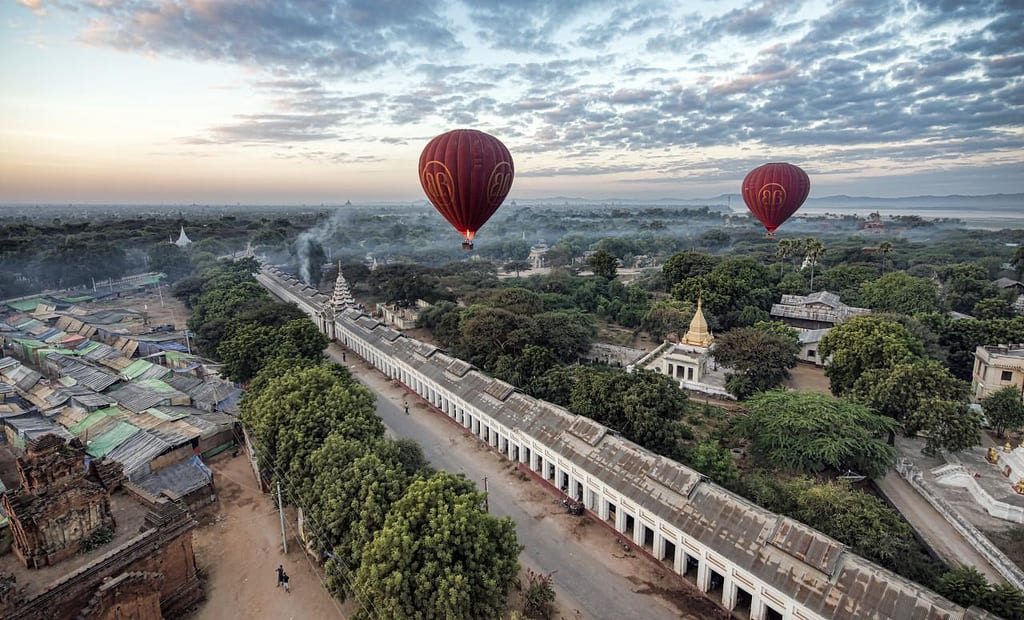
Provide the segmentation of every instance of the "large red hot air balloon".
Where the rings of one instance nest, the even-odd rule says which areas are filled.
[[[768,238],[774,238],[774,231],[793,214],[798,210],[808,196],[810,185],[809,177],[800,167],[786,163],[768,163],[756,168],[747,174],[742,185],[743,198],[750,211],[760,220],[768,231]]]
[[[462,248],[472,249],[474,236],[500,206],[510,190],[514,174],[513,161],[507,148],[495,137],[477,130],[459,129],[442,134],[432,139],[423,150],[419,162],[419,175],[422,186],[428,198],[442,216],[466,238]]]

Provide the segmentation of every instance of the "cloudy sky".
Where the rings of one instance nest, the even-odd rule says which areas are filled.
[[[836,194],[891,196],[1024,192],[1024,33],[1021,0],[666,1],[626,0],[350,0],[21,0],[0,5],[0,202],[307,203],[421,199],[416,167],[419,153],[433,135],[464,126],[489,132],[503,141],[515,158],[516,174],[510,197],[578,196],[588,198],[707,197],[738,190],[746,171],[766,161],[790,161],[811,174],[812,197]]]

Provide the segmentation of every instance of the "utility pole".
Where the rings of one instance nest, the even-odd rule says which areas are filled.
[[[285,530],[285,526],[281,490],[281,484],[279,480],[277,483],[277,491],[279,508],[280,520],[284,552],[287,555],[287,542]]]
[[[487,479],[488,481],[487,475],[483,477],[484,488],[484,492],[485,512],[489,512],[489,503],[488,494]]]

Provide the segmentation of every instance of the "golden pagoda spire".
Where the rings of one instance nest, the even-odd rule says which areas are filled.
[[[708,328],[707,323],[702,311],[702,298],[699,297],[696,311],[692,319],[688,330],[681,342],[685,344],[707,348],[713,340],[713,336]]]

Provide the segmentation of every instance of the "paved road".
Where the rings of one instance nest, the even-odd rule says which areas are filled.
[[[672,590],[684,590],[688,586],[673,584],[671,575],[658,582],[658,575],[648,582],[639,578],[642,573],[657,570],[653,562],[634,557],[624,561],[634,563],[623,570],[621,549],[614,545],[614,534],[602,531],[599,524],[589,523],[586,536],[604,544],[583,544],[577,540],[573,527],[580,524],[579,519],[565,514],[556,496],[544,492],[539,484],[522,480],[511,465],[478,441],[471,438],[458,426],[432,410],[418,397],[393,384],[384,376],[350,354],[346,365],[354,375],[378,395],[377,410],[393,437],[414,439],[422,446],[424,454],[434,467],[455,473],[462,473],[482,487],[484,475],[488,478],[489,509],[492,514],[511,517],[516,524],[517,535],[524,548],[520,558],[521,563],[543,573],[553,572],[558,601],[566,618],[632,618],[659,619],[704,617],[697,612],[681,609],[661,595],[646,593],[667,590],[669,599],[674,597]],[[327,353],[336,361],[341,362],[341,349],[332,344]],[[408,398],[410,414],[403,413],[402,402]]]
[[[987,576],[992,583],[1005,583],[1005,579],[991,565],[987,560],[970,545],[948,521],[904,479],[896,471],[892,470],[882,479],[876,481],[879,488],[921,536],[943,559],[955,565],[972,565]]]

